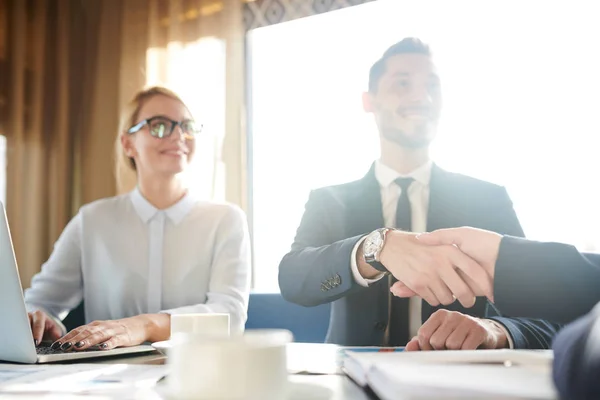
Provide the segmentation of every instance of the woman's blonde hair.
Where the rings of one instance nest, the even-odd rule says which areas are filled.
[[[116,170],[117,186],[122,189],[127,174],[135,173],[137,169],[134,159],[126,155],[121,143],[121,136],[126,135],[128,130],[138,122],[139,114],[141,109],[147,100],[155,96],[160,95],[168,97],[177,100],[187,108],[183,100],[174,92],[164,87],[157,86],[153,86],[140,91],[136,94],[128,104],[126,104],[121,114],[118,134],[115,143]]]

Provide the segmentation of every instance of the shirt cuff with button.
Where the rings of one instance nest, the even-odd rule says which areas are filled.
[[[487,321],[491,323],[501,330],[505,335],[507,339],[509,347],[509,349],[514,349],[514,342],[508,330],[500,323],[494,320],[488,319],[484,320]]]
[[[366,237],[366,235],[356,243],[351,254],[351,266],[352,274],[355,280],[360,286],[367,287],[371,284],[377,282],[386,275],[383,273],[379,274],[379,275],[372,279],[365,279],[360,273],[358,269],[358,265],[356,261],[356,256],[359,248],[362,244]]]

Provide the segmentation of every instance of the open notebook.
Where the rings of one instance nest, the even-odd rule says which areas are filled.
[[[552,351],[502,350],[479,350],[475,351],[411,352],[395,353],[359,353],[348,351],[343,366],[343,371],[362,387],[368,386],[383,400],[420,398],[509,398],[554,399],[556,395],[551,379]]]

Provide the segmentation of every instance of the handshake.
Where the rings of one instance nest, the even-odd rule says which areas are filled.
[[[430,233],[416,234],[393,230],[387,232],[385,243],[379,255],[379,260],[398,281],[390,289],[393,294],[400,297],[419,296],[433,306],[450,304],[457,300],[467,309],[475,304],[476,296],[484,296],[493,302],[493,287],[495,266],[502,236],[493,232],[465,227],[439,230]],[[364,261],[361,250],[357,256],[360,274],[367,279],[377,276],[380,272]]]

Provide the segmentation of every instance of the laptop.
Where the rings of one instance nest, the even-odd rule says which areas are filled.
[[[35,346],[25,304],[13,246],[4,206],[0,201],[0,337],[0,361],[4,361],[31,364],[40,363],[62,362],[82,359],[139,353],[154,352],[154,347],[147,345],[143,345],[105,350],[95,349],[77,352],[73,351],[67,352],[52,349],[47,345]]]

